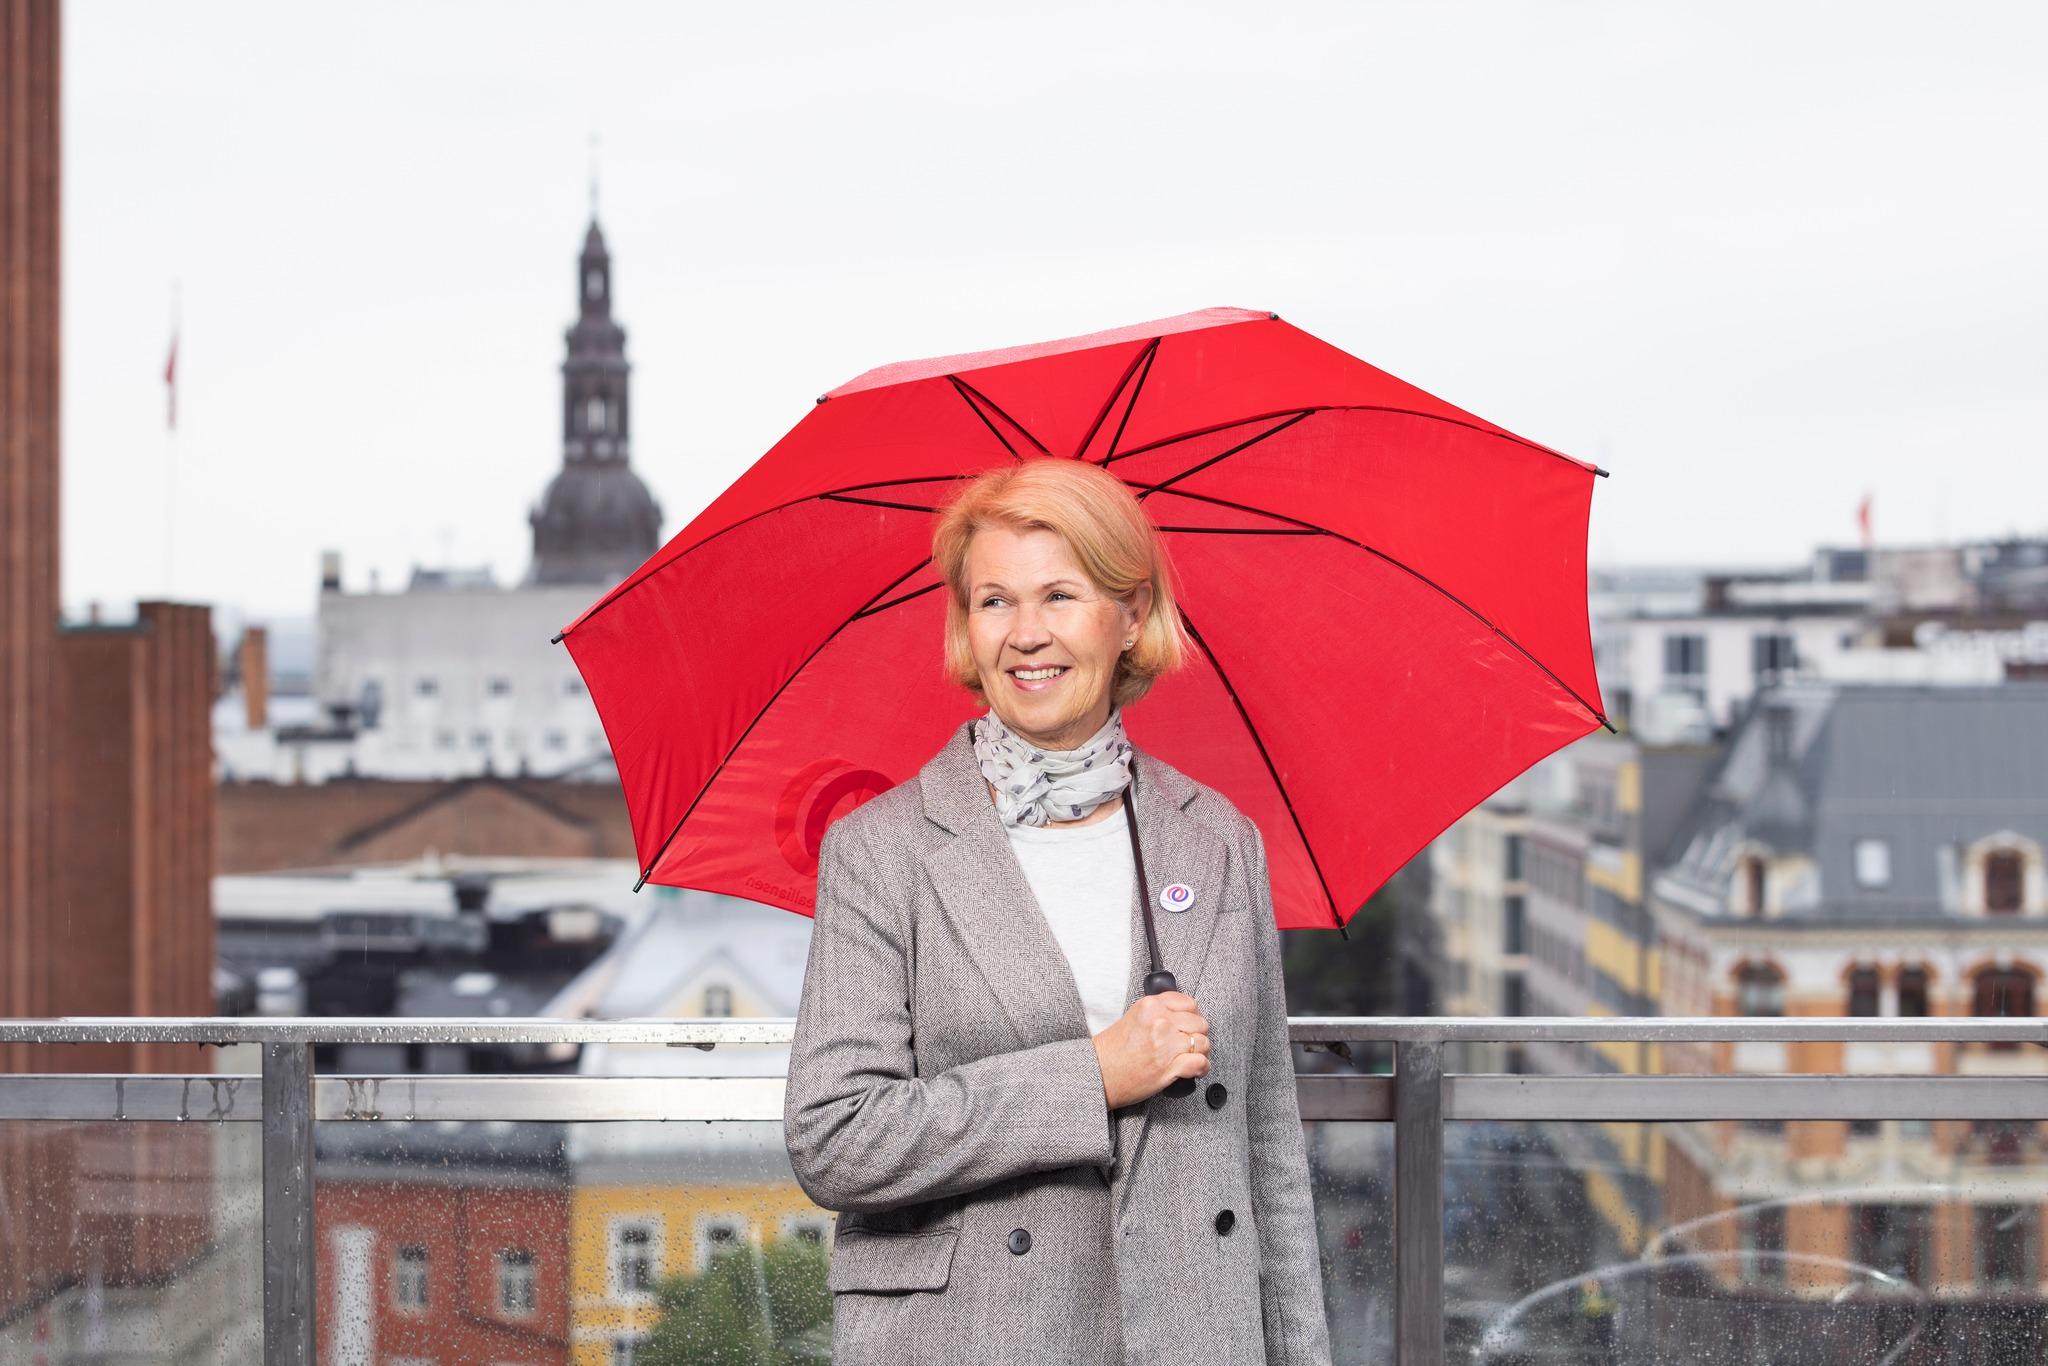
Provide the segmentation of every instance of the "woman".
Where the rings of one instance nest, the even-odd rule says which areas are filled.
[[[1231,802],[1127,741],[1120,712],[1181,661],[1185,645],[1162,544],[1128,487],[1099,465],[1046,458],[979,477],[937,520],[933,559],[950,593],[944,656],[951,676],[988,704],[909,780],[836,821],[822,840],[814,930],[789,1065],[784,1131],[797,1180],[816,1204],[839,1212],[830,1270],[835,1363],[997,1362],[1325,1363],[1329,1358],[1311,1195],[1288,1043],[1278,942],[1261,833]],[[1183,989],[1142,996],[1147,956],[1127,825],[1136,812],[1162,962]],[[1161,1095],[1178,1078],[1197,1079],[1195,1095]]]

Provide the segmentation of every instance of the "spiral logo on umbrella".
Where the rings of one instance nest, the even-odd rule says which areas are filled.
[[[896,785],[893,780],[874,770],[858,768],[840,757],[819,759],[799,770],[784,788],[775,808],[775,834],[778,847],[787,865],[804,877],[815,876],[818,866],[818,853],[825,831],[833,820]]]

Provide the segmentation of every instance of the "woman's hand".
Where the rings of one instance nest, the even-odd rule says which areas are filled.
[[[1180,1078],[1202,1077],[1210,1070],[1208,1025],[1192,998],[1179,990],[1140,997],[1120,1019],[1093,1038],[1108,1107],[1113,1110],[1145,1100]]]

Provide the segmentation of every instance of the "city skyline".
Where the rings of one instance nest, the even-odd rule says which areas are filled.
[[[968,17],[923,10],[778,15],[451,6],[348,28],[254,6],[187,13],[75,9],[66,41],[64,602],[70,611],[164,593],[170,451],[162,380],[175,281],[180,297],[175,594],[261,615],[310,615],[323,549],[340,550],[349,579],[400,587],[413,563],[488,565],[507,584],[526,568],[529,510],[559,463],[560,358],[598,133],[599,199],[637,382],[634,462],[663,507],[666,539],[803,415],[814,395],[882,361],[1066,335],[1218,303],[1270,308],[1368,361],[1535,440],[1605,466],[1588,539],[1593,563],[1796,564],[1815,543],[1853,544],[1866,491],[1880,545],[2040,532],[2048,462],[2024,459],[2048,410],[2036,383],[2048,349],[2029,321],[2048,300],[2048,268],[2037,257],[2048,191],[2007,171],[2048,117],[2031,75],[2048,27],[2021,7],[1974,11],[1970,23],[1898,6],[1861,10],[1851,31],[1823,12],[1766,12],[1654,13],[1603,5],[1560,15],[1322,6],[1254,18],[1214,7],[1090,14],[1067,9],[989,49]],[[319,61],[265,60],[318,45]]]

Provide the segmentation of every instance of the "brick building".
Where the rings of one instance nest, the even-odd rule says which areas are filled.
[[[2042,767],[2041,737],[2048,734],[2048,683],[2014,682],[1984,687],[1792,685],[1760,695],[1674,847],[1679,855],[1652,883],[1651,904],[1658,940],[1653,971],[1666,1015],[1982,1016],[2038,1014],[2048,955],[2048,771]],[[1698,1227],[1702,1249],[1831,1256],[1902,1279],[1946,1300],[2036,1300],[2043,1287],[2042,1125],[1968,1120],[1790,1121],[1663,1125],[1664,1222]],[[1748,1043],[1663,1045],[1657,1070],[1672,1072],[2041,1075],[2040,1053],[2023,1045]],[[1852,1271],[1810,1270],[1772,1292],[1810,1298],[1836,1294]],[[1783,1259],[1762,1259],[1753,1275],[1785,1279]],[[1974,1320],[1959,1311],[1947,1317],[1957,1332]]]
[[[212,800],[208,730],[211,648],[208,610],[149,603],[133,626],[79,633],[59,628],[60,7],[56,0],[15,0],[0,8],[0,1017],[210,1012]],[[0,1333],[24,1326],[34,1342],[61,1342],[82,1309],[96,1332],[138,1297],[154,1300],[208,1249],[212,1217],[212,1147],[199,1129],[111,1137],[75,1126],[0,1125]],[[0,1045],[0,1071],[206,1069],[195,1050],[110,1046],[87,1051]]]
[[[317,1281],[320,1297],[321,1360],[341,1362],[469,1362],[508,1366],[558,1366],[568,1360],[569,1190],[563,1151],[565,1125],[466,1123],[447,1125],[330,1125],[320,1134],[316,1183]]]

